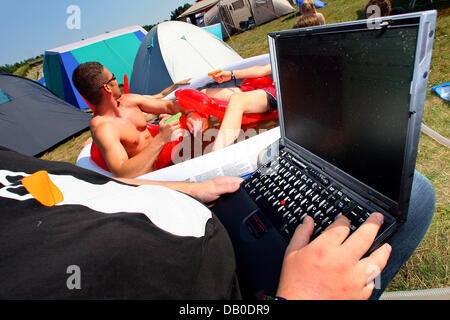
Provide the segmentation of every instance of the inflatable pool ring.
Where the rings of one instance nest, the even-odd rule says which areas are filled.
[[[91,145],[90,156],[92,161],[100,167],[105,170],[109,172],[111,172],[105,161],[101,151],[97,145],[96,145],[93,141]]]
[[[263,88],[273,86],[273,80],[272,78],[268,76],[263,76],[265,77],[250,78],[244,79],[243,83],[242,81],[242,86],[250,86],[259,89],[259,88]]]
[[[89,107],[93,114],[94,112],[95,114],[95,111],[93,107],[88,101],[89,100],[85,99],[80,93],[80,95],[83,99],[85,102]]]
[[[208,116],[209,115],[223,120],[225,113],[228,102],[208,97],[206,94],[194,89],[187,88],[178,90],[174,93],[181,106],[187,110],[194,110],[201,114]],[[247,113],[242,116],[242,125],[252,124],[258,122],[265,120],[271,120],[278,119],[278,110],[271,110],[264,113]]]
[[[163,148],[154,162],[152,166],[153,170],[158,170],[164,168],[173,164],[172,159],[172,152],[175,147],[182,141],[183,137],[180,137],[178,141],[173,141],[165,144]],[[105,160],[101,151],[95,143],[92,143],[90,153],[91,158],[93,162],[106,171],[111,172]],[[159,125],[155,124],[147,124],[147,128],[153,138],[158,134],[159,130]],[[182,129],[186,129],[186,119],[185,115],[182,115],[179,120],[180,120],[180,126]]]
[[[124,74],[124,88],[123,92],[124,94],[128,94],[129,92],[129,85],[128,78],[126,74]]]
[[[172,153],[174,149],[183,139],[182,135],[178,140],[179,141],[174,141],[166,143],[153,164],[153,170],[158,170],[174,164],[172,161]],[[159,126],[155,124],[148,124],[147,127],[154,138],[159,130]],[[186,117],[183,113],[179,119],[181,129],[187,129],[186,121]]]

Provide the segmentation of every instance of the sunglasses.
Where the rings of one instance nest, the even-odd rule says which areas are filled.
[[[112,74],[112,78],[103,83],[103,84],[99,86],[99,89],[103,88],[103,86],[108,84],[112,81],[117,79],[116,78],[114,74]]]

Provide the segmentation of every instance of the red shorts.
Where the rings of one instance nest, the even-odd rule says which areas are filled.
[[[171,157],[172,150],[175,146],[181,142],[182,138],[178,141],[173,141],[166,144],[164,146],[157,158],[153,164],[153,170],[157,170],[168,166],[173,164]],[[105,161],[102,153],[100,149],[93,142],[91,148],[90,155],[91,153],[91,158],[98,166],[107,171],[111,172]],[[153,137],[158,134],[159,126],[154,124],[147,124],[147,128],[150,133]],[[180,124],[181,128],[186,128],[186,118],[184,114],[180,119]]]

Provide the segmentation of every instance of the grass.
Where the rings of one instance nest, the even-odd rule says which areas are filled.
[[[60,161],[69,162],[75,164],[79,154],[81,151],[85,143],[91,136],[89,129],[84,131],[66,141],[62,144],[55,148],[43,154],[40,158],[47,160]]]
[[[450,185],[449,181],[450,153],[448,149],[422,133],[420,142],[416,168],[426,176],[433,184],[436,194],[436,211],[430,228],[410,260],[404,265],[388,287],[388,291],[425,289],[449,286],[449,254],[448,250],[449,236],[449,214],[450,210],[449,197]],[[418,1],[415,11],[430,9],[438,9],[438,16],[428,89],[437,84],[450,81],[448,74],[450,67],[450,41],[449,37],[450,23],[450,10],[448,1],[439,1],[429,5],[427,1]],[[267,33],[279,30],[290,29],[296,21],[295,13],[282,17],[243,33],[232,36],[226,43],[232,47],[244,58],[267,53]],[[450,104],[444,101],[428,90],[423,118],[423,122],[429,127],[446,137],[450,137]],[[327,5],[319,10],[326,18],[328,24],[355,20],[362,17],[362,9],[367,0],[328,0]],[[74,163],[86,140],[90,137],[90,132],[86,131],[44,155],[43,159],[66,161]],[[393,7],[399,7],[408,8],[409,0],[392,0]]]
[[[27,73],[30,68],[30,65],[27,63],[24,64],[24,65],[20,67],[15,71],[14,72],[13,74],[16,75],[24,77]]]

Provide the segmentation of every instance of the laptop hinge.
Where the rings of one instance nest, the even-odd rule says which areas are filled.
[[[388,212],[392,212],[395,208],[388,204],[382,201],[378,198],[369,193],[365,197],[361,195],[361,196],[379,207],[380,207]]]

